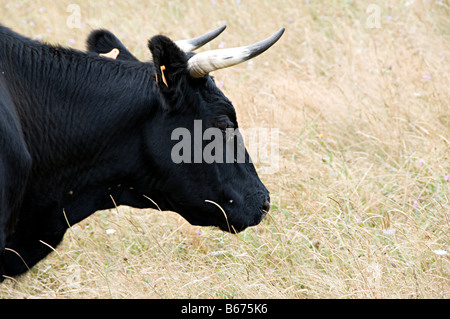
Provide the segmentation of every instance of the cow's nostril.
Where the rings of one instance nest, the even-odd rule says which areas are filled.
[[[264,212],[268,212],[270,209],[270,204],[269,200],[265,199],[263,204],[262,208]]]

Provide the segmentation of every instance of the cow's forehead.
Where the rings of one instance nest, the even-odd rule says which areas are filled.
[[[227,115],[231,120],[236,121],[236,112],[234,107],[232,103],[225,95],[216,85],[212,76],[206,75],[204,80],[204,84],[201,86],[200,91],[204,101],[205,101],[205,106],[207,113],[218,116],[219,115]]]

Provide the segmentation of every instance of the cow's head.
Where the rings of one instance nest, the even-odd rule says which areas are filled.
[[[165,36],[159,35],[149,40],[148,45],[154,62],[145,64],[154,71],[159,97],[160,110],[154,113],[151,120],[145,128],[145,160],[151,169],[152,180],[148,189],[143,186],[139,191],[151,198],[163,210],[172,210],[180,214],[193,225],[217,226],[223,230],[233,232],[239,232],[250,226],[256,225],[263,219],[270,207],[269,192],[260,180],[244,146],[238,128],[235,109],[231,102],[216,85],[209,72],[243,62],[265,51],[279,39],[284,29],[264,41],[246,47],[208,51],[197,54],[190,52],[219,34],[226,27],[222,27],[203,36],[189,40],[174,42]],[[88,50],[103,53],[118,47],[120,51],[118,59],[139,62],[114,35],[107,31],[93,31],[88,40]]]

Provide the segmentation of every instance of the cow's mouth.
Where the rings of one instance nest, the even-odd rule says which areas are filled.
[[[244,214],[240,220],[233,220],[227,219],[227,221],[217,226],[223,231],[229,232],[235,234],[243,231],[249,227],[258,226],[256,225],[260,224],[267,214],[267,212],[263,210],[259,209],[257,213],[251,214]]]
[[[247,207],[243,207],[242,210],[237,211],[236,208],[222,207],[222,206],[213,201],[207,200],[206,199],[204,205],[197,206],[190,203],[172,199],[168,195],[165,199],[166,206],[163,210],[170,210],[176,212],[185,218],[191,225],[209,227],[217,227],[223,231],[235,234],[244,231],[246,228],[258,225],[266,216],[270,206],[263,204],[261,208]]]

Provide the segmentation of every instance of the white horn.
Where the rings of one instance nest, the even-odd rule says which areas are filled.
[[[247,46],[235,48],[213,50],[199,53],[195,55],[188,60],[188,69],[192,77],[197,78],[203,77],[206,74],[216,70],[232,66],[248,60],[262,53],[272,46],[281,37],[285,30],[285,28],[281,28],[279,31],[270,37],[264,40]]]
[[[226,27],[226,25],[224,25],[214,30],[208,32],[200,36],[190,39],[184,40],[180,40],[175,42],[179,48],[185,52],[190,52],[195,50],[199,48],[207,43],[211,41],[224,31]]]

